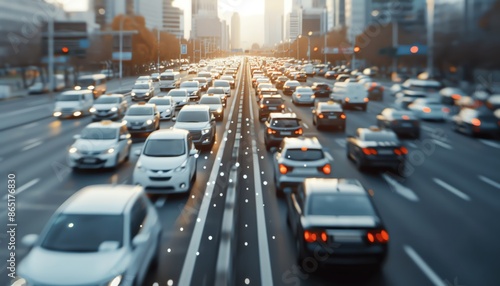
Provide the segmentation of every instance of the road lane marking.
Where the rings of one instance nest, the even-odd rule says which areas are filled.
[[[16,188],[16,192],[15,195],[19,195],[21,193],[39,182],[40,180],[41,179],[38,178],[34,179],[25,184],[20,187]],[[3,200],[7,199],[8,195],[5,195],[3,198]]]
[[[470,201],[470,197],[464,193],[460,191],[454,187],[443,181],[437,178],[433,178],[433,180],[434,182],[450,192],[463,199],[463,200]]]
[[[500,144],[497,143],[491,140],[479,139],[479,141],[488,146],[495,148],[500,149]]]
[[[32,123],[25,125],[19,128],[22,129],[28,129],[36,126],[40,123],[38,122],[32,122]]]
[[[335,142],[339,145],[344,148],[346,147],[346,143],[347,144],[345,139],[335,139]]]
[[[166,198],[162,196],[163,197],[158,198],[155,203],[155,207],[160,208],[161,208],[165,205],[166,201]]]
[[[420,269],[435,286],[446,286],[446,285],[443,281],[428,265],[413,249],[413,248],[407,245],[404,245],[404,249],[406,253]]]
[[[267,285],[272,286],[273,282],[272,269],[270,259],[268,239],[266,221],[264,209],[264,205],[262,191],[262,184],[260,176],[261,176],[259,160],[258,156],[255,129],[254,125],[251,129],[252,147],[252,152],[254,167],[253,166],[254,175],[255,201],[257,224],[257,228],[260,269],[261,277],[260,285]],[[253,125],[254,123],[253,108],[252,101],[249,100],[251,110],[250,115],[250,120]]]
[[[500,189],[500,183],[497,182],[484,176],[480,175],[479,174],[479,179],[488,184],[498,189]]]
[[[447,149],[452,150],[453,150],[453,147],[452,146],[448,144],[443,142],[436,139],[432,139],[432,140],[435,144]]]
[[[309,126],[305,123],[303,123],[303,126],[307,129],[309,129]]]
[[[197,258],[200,245],[205,225],[205,223],[195,223],[194,227],[184,261],[179,279],[179,283],[176,285],[191,285],[191,280],[194,275],[194,269]],[[210,207],[210,201],[213,195],[215,184],[209,184],[206,188],[198,213],[198,218],[206,218]],[[220,165],[215,160],[208,182],[212,182],[216,181],[219,175]],[[223,154],[227,140],[221,140],[219,147],[216,154]],[[228,118],[231,119],[235,110],[237,100],[233,100]],[[223,134],[223,138],[227,138],[230,129],[226,129]]]
[[[13,111],[1,114],[0,117],[11,117],[14,115],[21,114],[25,114],[29,111],[45,108],[49,106],[53,107],[54,104],[53,103],[49,103],[49,104],[46,104],[23,109]]]
[[[42,144],[42,141],[37,141],[39,142],[35,142],[22,148],[21,151],[26,151],[36,147]]]
[[[382,174],[382,176],[390,186],[392,190],[393,190],[400,195],[409,200],[415,202],[419,201],[419,199],[415,192],[409,188],[403,185],[398,182],[393,178],[390,176],[386,174]]]

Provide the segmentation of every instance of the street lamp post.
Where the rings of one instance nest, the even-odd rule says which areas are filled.
[[[310,47],[311,49],[310,44],[311,46],[310,41],[310,37],[311,37],[313,33],[314,32],[310,31],[308,33],[308,52],[307,50],[308,62],[312,61],[311,60],[311,57],[310,54],[311,56]]]
[[[122,85],[122,81],[123,57],[123,23],[125,19],[125,16],[122,16],[120,20],[119,33],[119,70],[120,88]]]
[[[300,47],[299,42],[302,37],[302,35],[298,35],[297,40],[297,60],[299,60],[300,55],[299,51]]]
[[[290,58],[290,51],[291,39],[288,39],[288,58]]]
[[[326,50],[327,42],[327,34],[325,31],[324,38],[324,44],[323,48],[324,60],[324,64],[328,63],[327,62]]]
[[[434,36],[433,38],[434,30],[434,14],[435,4],[434,0],[427,0],[426,4],[427,6],[427,46],[428,44],[427,51],[427,71],[429,79],[433,77],[433,60],[434,54],[433,56]]]

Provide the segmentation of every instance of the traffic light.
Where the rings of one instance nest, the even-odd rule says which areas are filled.
[[[361,51],[359,50],[361,50],[359,46],[355,46],[354,48],[354,52],[357,53]]]
[[[64,45],[61,49],[62,54],[66,54],[65,55],[69,53],[69,48],[65,46]]]
[[[316,52],[318,51],[318,47],[314,47],[313,51]]]
[[[418,46],[413,46],[410,48],[410,52],[413,54],[414,54],[418,53],[419,49]]]

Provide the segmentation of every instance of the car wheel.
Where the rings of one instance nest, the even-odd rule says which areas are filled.
[[[312,122],[315,127],[317,123],[316,122],[316,121],[314,116]]]
[[[340,131],[345,132],[345,128],[346,128],[345,124],[339,127]]]
[[[361,159],[360,158],[356,158],[355,162],[356,166],[356,168],[359,170],[357,171],[362,171],[366,168],[365,167],[363,164]]]
[[[280,197],[284,194],[283,191],[283,190],[279,185],[277,181],[276,177],[274,178],[275,184],[275,188],[276,192],[275,193],[276,197]]]
[[[367,110],[367,106],[365,103],[362,107],[362,111],[366,111]]]
[[[124,158],[124,162],[127,162],[129,160],[130,156],[131,149],[129,146],[126,157]]]
[[[296,241],[297,259],[298,266],[302,268],[305,259],[301,249],[301,246],[300,241],[301,237],[297,237],[296,235]]]

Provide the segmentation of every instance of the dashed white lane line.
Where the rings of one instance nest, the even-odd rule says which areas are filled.
[[[37,178],[35,179],[34,179],[25,184],[20,187],[16,188],[15,196],[16,194],[16,196],[23,192],[24,191],[38,183],[40,180],[41,179]],[[7,199],[8,195],[5,195],[3,198],[3,200]]]
[[[307,129],[309,129],[309,126],[305,123],[303,123],[303,126]]]
[[[453,148],[452,146],[448,144],[443,142],[436,139],[432,139],[432,140],[436,145],[440,146],[449,150],[452,150]]]
[[[26,146],[21,149],[21,151],[26,151],[36,147],[42,144],[42,142],[40,141],[33,143]]]
[[[383,174],[382,176],[390,186],[393,191],[394,191],[405,198],[411,201],[417,202],[419,199],[415,192],[409,188],[403,185],[398,182],[393,178],[387,174]]]
[[[491,179],[490,179],[487,177],[480,175],[478,176],[480,180],[498,189],[500,189],[500,183],[497,182]]]
[[[464,200],[469,201],[471,200],[470,197],[466,194],[460,191],[454,187],[443,181],[437,178],[433,178],[433,180],[434,182],[455,195],[463,199]]]
[[[479,141],[488,146],[495,148],[500,149],[500,144],[495,142],[491,140],[479,139]]]
[[[404,249],[406,253],[420,269],[432,283],[436,286],[447,286],[444,282],[428,265],[415,251],[412,247],[405,245],[404,244]]]
[[[345,146],[346,148],[346,140],[344,139],[335,139],[335,142],[339,145],[344,148]]]
[[[160,197],[160,199],[159,197],[157,201],[156,199],[155,206],[155,207],[160,208],[161,208],[165,205],[166,201],[166,198],[164,197]]]

